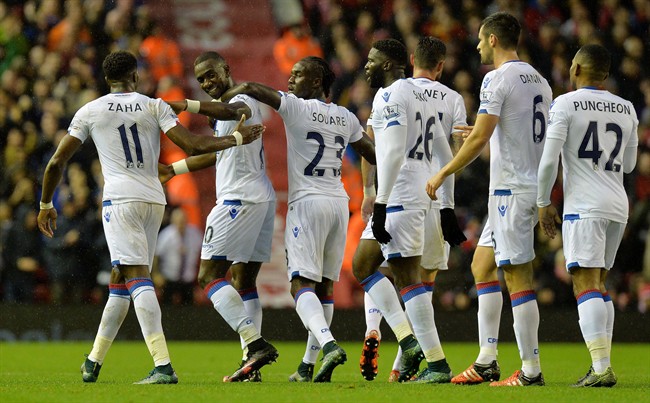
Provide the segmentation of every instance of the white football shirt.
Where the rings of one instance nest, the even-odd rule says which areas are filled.
[[[524,62],[516,60],[504,63],[501,67],[486,74],[481,85],[479,114],[485,113],[499,116],[499,121],[490,140],[490,195],[495,190],[508,190],[514,193],[537,193],[537,172],[544,145],[549,108],[552,98],[552,91],[547,81],[531,66]]]
[[[332,103],[325,103],[316,99],[301,99],[292,94],[280,91],[281,101],[278,111],[284,122],[287,140],[288,181],[289,203],[312,196],[339,197],[348,198],[341,181],[341,170],[343,154],[349,142],[359,141],[364,134],[357,117],[347,109]]]
[[[160,99],[154,99],[136,92],[128,93],[112,93],[101,97],[84,105],[75,115],[68,129],[68,133],[84,142],[90,136],[96,146],[105,182],[103,192],[103,200],[110,201],[114,204],[135,201],[141,201],[166,205],[164,192],[158,177],[158,163],[160,151],[160,131],[166,132],[178,124],[178,118],[169,105]]]
[[[404,153],[405,157],[395,183],[388,199],[388,206],[402,206],[406,209],[428,209],[431,201],[426,192],[426,183],[432,174],[434,154],[433,145],[434,140],[441,137],[446,137],[440,124],[439,112],[432,100],[436,90],[429,86],[417,86],[412,79],[399,79],[386,88],[380,88],[374,98],[371,117],[368,122],[372,126],[376,138],[385,135],[385,129],[394,125],[407,126],[407,138]],[[378,171],[382,169],[385,153],[379,141],[376,145],[377,167]]]
[[[239,200],[250,203],[260,203],[275,200],[275,192],[265,170],[264,151],[262,136],[249,144],[230,148],[217,152],[216,167],[216,194],[217,200]],[[262,124],[262,119],[258,101],[244,94],[240,94],[231,99],[229,103],[244,102],[251,111],[251,116],[246,120],[246,125]],[[217,121],[215,128],[215,136],[225,136],[231,134],[238,121]]]
[[[583,88],[558,97],[551,108],[548,138],[558,139],[564,143],[561,153],[562,157],[564,197],[564,214],[579,214],[581,218],[586,217],[606,218],[617,222],[626,223],[629,209],[627,196],[623,184],[623,156],[626,148],[638,146],[637,128],[638,124],[637,116],[633,105],[628,101],[607,91],[590,88]]]

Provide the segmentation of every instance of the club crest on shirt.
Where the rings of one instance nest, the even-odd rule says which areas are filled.
[[[105,218],[106,222],[110,222],[111,214],[110,212],[106,212],[104,215],[104,220]]]
[[[400,116],[399,108],[398,105],[386,105],[383,111],[384,119],[389,120],[387,119],[392,119]]]
[[[382,94],[382,98],[383,98],[385,102],[388,102],[389,98],[390,98],[391,94],[390,92],[384,92],[384,94]]]
[[[491,78],[490,77],[486,77],[483,81],[483,87],[484,89],[488,87],[489,83],[491,82]]]

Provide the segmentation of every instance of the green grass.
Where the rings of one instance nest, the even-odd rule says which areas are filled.
[[[303,354],[304,343],[275,343],[280,352],[279,361],[263,370],[263,384],[223,384],[221,379],[235,370],[240,359],[240,346],[234,342],[170,342],[170,352],[180,380],[179,385],[131,385],[147,375],[153,363],[143,342],[116,342],[109,353],[97,384],[82,384],[79,370],[84,355],[91,346],[90,342],[79,343],[0,343],[0,399],[3,403],[16,402],[229,402],[297,402],[302,403],[325,402],[454,402],[550,401],[571,403],[604,401],[621,402],[650,402],[650,344],[614,344],[613,365],[620,382],[612,389],[573,389],[569,385],[583,375],[589,367],[589,355],[583,344],[542,344],[541,349],[542,365],[547,384],[545,388],[491,388],[486,385],[472,386],[387,384],[386,380],[396,351],[396,343],[385,343],[380,346],[379,376],[374,382],[367,382],[360,377],[358,363],[361,343],[341,343],[348,353],[348,362],[335,370],[332,384],[293,384],[287,382],[287,376],[294,372]],[[478,349],[475,344],[445,343],[444,348],[454,374],[464,370],[475,357]],[[516,345],[502,343],[499,350],[503,375],[507,376],[520,366]]]

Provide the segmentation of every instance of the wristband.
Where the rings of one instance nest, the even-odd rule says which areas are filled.
[[[234,131],[234,132],[230,134],[235,137],[236,141],[236,145],[238,146],[242,145],[243,141],[243,137],[241,133],[238,131]]]
[[[196,100],[194,100],[186,99],[187,104],[186,111],[190,112],[191,113],[199,113],[200,109],[201,102]]]
[[[40,210],[46,210],[54,208],[53,203],[52,201],[51,201],[47,203],[41,202],[40,203]]]
[[[364,187],[363,193],[364,195],[364,197],[376,197],[376,190],[374,186],[367,186],[369,187]]]
[[[183,159],[172,163],[172,167],[174,171],[175,175],[178,175],[190,172],[186,159]]]

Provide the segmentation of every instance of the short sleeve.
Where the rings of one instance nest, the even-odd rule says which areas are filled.
[[[161,99],[156,99],[155,104],[157,115],[158,123],[161,130],[165,133],[180,123],[177,116],[169,105]]]
[[[247,119],[248,120],[254,117],[258,107],[254,100],[249,96],[244,94],[239,94],[235,96],[228,102],[231,104],[238,102],[241,102],[246,104],[250,110],[251,112],[251,116],[248,116]]]
[[[289,126],[295,123],[295,119],[301,117],[302,104],[304,101],[298,98],[294,94],[290,94],[279,90],[281,96],[280,107],[278,108],[278,112],[281,116],[285,124]]]
[[[351,123],[350,130],[351,128],[351,135],[348,143],[353,143],[358,141],[362,139],[363,135],[363,130],[359,121],[357,117],[352,113],[348,111],[349,119]]]
[[[507,96],[507,90],[509,86],[503,84],[503,76],[495,71],[489,73],[485,76],[481,85],[480,96],[480,104],[478,114],[488,114],[498,116],[500,115],[502,106]]]
[[[68,134],[78,139],[84,143],[90,134],[90,129],[89,108],[87,104],[80,109],[77,112],[74,116],[69,126],[68,130]]]
[[[453,126],[467,126],[467,116],[464,101],[460,93],[455,99],[453,106],[454,110],[453,111],[452,132],[454,132]]]
[[[567,102],[565,97],[559,97],[554,101],[552,102],[549,113],[549,119],[547,133],[547,138],[551,138],[561,140],[562,142],[566,142],[570,121],[570,117],[567,111]]]

